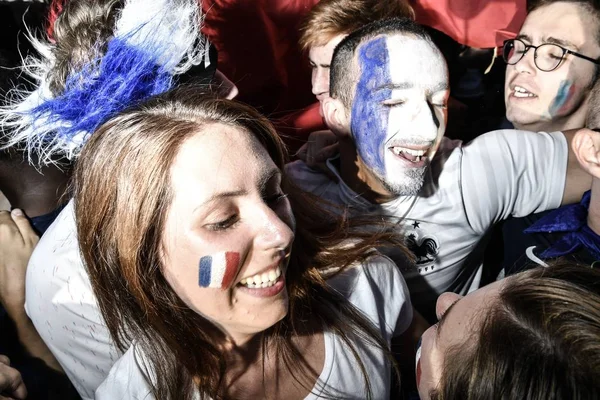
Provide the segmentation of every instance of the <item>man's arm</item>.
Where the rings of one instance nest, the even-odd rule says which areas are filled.
[[[17,330],[18,339],[31,356],[40,359],[49,367],[62,373],[62,368],[41,338],[25,311],[25,277],[27,265],[34,248],[39,240],[25,216],[20,210],[16,209],[11,212],[0,211],[0,300],[7,313],[14,323]]]

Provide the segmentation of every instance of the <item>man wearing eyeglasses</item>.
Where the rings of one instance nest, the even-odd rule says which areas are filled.
[[[590,0],[575,0],[561,1],[541,0],[532,5],[518,36],[505,42],[503,56],[507,64],[505,87],[506,118],[518,129],[551,132],[584,127],[590,110],[592,88],[596,83],[600,69],[600,3]],[[568,234],[575,237],[580,227],[584,226],[588,208],[579,204],[584,223],[580,224],[574,219],[557,210],[506,221],[503,227],[504,243],[504,266],[507,273],[514,273],[526,268],[536,262],[557,256],[574,255],[576,246],[565,246],[574,251],[561,252],[551,251]],[[581,255],[575,257],[578,261],[588,263],[589,257]],[[555,229],[570,229],[576,226],[575,231],[556,233]],[[562,222],[557,224],[552,221],[560,213]]]
[[[518,129],[550,132],[584,127],[588,111],[590,92],[597,79],[600,61],[600,8],[589,0],[577,0],[563,1],[541,0],[533,4],[517,38],[504,42],[504,58],[507,63],[505,90],[506,118]]]

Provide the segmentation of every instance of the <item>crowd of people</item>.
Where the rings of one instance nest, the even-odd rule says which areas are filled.
[[[8,50],[1,53],[0,189],[12,208],[0,214],[0,398],[81,399],[595,399],[600,398],[600,135],[600,3],[591,0],[459,1],[449,3],[415,0],[253,0],[54,0],[43,9],[40,27],[28,30],[29,45],[20,61]]]

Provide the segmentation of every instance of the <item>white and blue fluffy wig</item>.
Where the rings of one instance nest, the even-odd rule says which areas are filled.
[[[23,69],[37,82],[37,89],[32,92],[14,90],[10,92],[7,105],[0,108],[0,123],[6,136],[4,140],[6,147],[17,146],[25,149],[31,163],[33,154],[40,165],[54,164],[60,158],[75,159],[89,136],[103,123],[128,106],[170,89],[173,85],[173,77],[184,72],[203,61],[208,62],[208,42],[200,32],[202,18],[199,0],[126,0],[116,19],[112,38],[108,41],[104,55],[83,67],[69,72],[64,89],[58,96],[52,96],[48,77],[54,66],[55,60],[53,53],[54,44],[31,39],[39,54],[39,58],[26,58]]]

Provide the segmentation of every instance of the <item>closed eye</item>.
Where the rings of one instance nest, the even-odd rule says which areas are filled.
[[[239,221],[239,217],[236,213],[223,220],[211,224],[207,224],[203,227],[211,231],[223,231],[235,227]]]
[[[404,100],[396,99],[392,99],[390,100],[386,100],[382,102],[383,105],[389,107],[403,106],[401,105],[405,104],[405,102]]]

